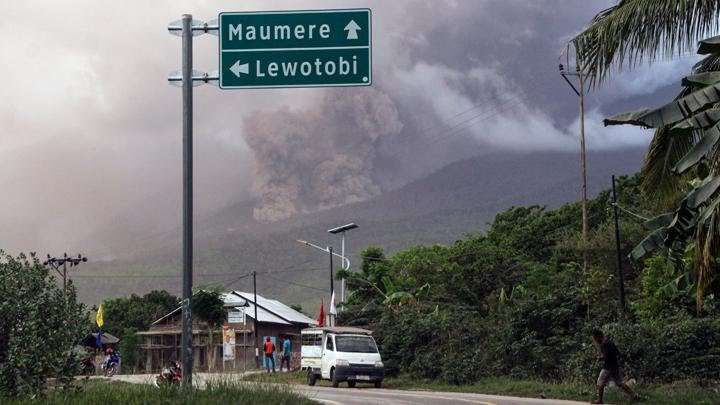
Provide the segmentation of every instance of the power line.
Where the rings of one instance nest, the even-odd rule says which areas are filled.
[[[85,274],[83,275],[74,276],[74,278],[95,279],[162,279],[181,278],[182,274],[166,275],[109,275],[99,274],[91,275]],[[318,267],[316,268],[300,268],[276,271],[272,270],[261,272],[257,272],[257,274],[270,274],[285,273],[304,272],[323,271],[327,269],[326,267]],[[196,277],[213,277],[232,276],[238,274],[236,271],[232,273],[195,274]]]
[[[520,95],[515,95],[494,105],[483,105],[484,109],[468,118],[453,124],[448,128],[436,134],[437,136],[426,138],[426,142],[421,142],[413,144],[413,146],[424,145],[429,140],[433,143],[438,140],[446,138],[446,135],[451,135],[460,131],[471,127],[477,124],[477,122],[471,122],[480,118],[484,118],[481,122],[494,116],[505,107],[509,105],[518,105],[522,103],[524,96]],[[417,140],[416,138],[407,138],[400,143],[409,143]],[[481,107],[478,105],[473,108]],[[485,115],[495,112],[488,116]],[[420,131],[422,134],[424,131]]]
[[[291,285],[314,290],[323,292],[327,292],[327,290],[312,286],[310,286],[290,281],[270,276],[266,274],[266,277],[276,281],[285,283]]]

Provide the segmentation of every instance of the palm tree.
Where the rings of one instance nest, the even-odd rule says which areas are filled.
[[[633,124],[656,129],[642,168],[643,190],[657,198],[660,203],[667,206],[682,198],[674,211],[649,222],[654,231],[633,251],[633,258],[640,258],[660,247],[667,248],[674,262],[680,265],[687,249],[693,252],[693,267],[699,312],[704,294],[712,285],[718,272],[716,259],[720,253],[720,176],[720,153],[717,147],[720,129],[716,124],[720,118],[720,48],[720,38],[716,37],[701,41],[698,53],[708,55],[694,67],[691,75],[682,80],[683,89],[673,102],[655,110],[643,110],[618,115],[605,120],[606,125],[621,124]],[[585,30],[573,39],[577,62],[593,86],[601,85],[613,68],[632,67],[645,61],[651,62],[659,58],[682,54],[693,48],[698,40],[719,30],[720,0],[622,0],[615,6],[599,13]]]
[[[572,40],[579,60],[594,84],[602,82],[613,67],[633,67],[644,61],[653,61],[660,57],[670,57],[694,50],[698,40],[717,32],[720,13],[720,3],[716,0],[620,0],[618,4],[599,13],[587,28]]]

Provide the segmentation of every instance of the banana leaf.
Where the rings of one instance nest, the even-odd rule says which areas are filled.
[[[687,129],[691,128],[695,129],[702,128],[707,128],[712,126],[716,124],[720,119],[720,108],[710,108],[712,109],[705,110],[686,119],[676,124],[672,129]]]
[[[716,36],[708,38],[699,41],[699,45],[697,53],[701,55],[705,55],[709,54],[720,53],[720,36]]]
[[[645,228],[651,231],[654,231],[662,227],[668,226],[674,218],[675,214],[674,212],[671,212],[659,215],[650,219],[643,224]]]
[[[615,125],[621,125],[628,124],[642,126],[647,127],[651,127],[651,125],[647,125],[644,120],[647,115],[653,111],[649,109],[645,108],[640,110],[622,113],[609,117],[603,120],[604,126]]]
[[[709,129],[705,130],[703,138],[696,144],[692,148],[673,168],[673,172],[677,174],[682,174],[684,173],[706,158],[715,148],[720,138],[720,124],[717,124]]]
[[[401,291],[390,294],[383,302],[385,305],[396,304],[401,304],[413,301],[415,297],[411,293],[402,291]]]
[[[709,219],[720,204],[720,197],[716,197],[707,207],[703,209],[698,221],[701,224],[703,224]]]
[[[720,176],[711,177],[709,176],[701,185],[690,192],[686,198],[687,206],[691,209],[698,209],[702,205],[707,203],[710,198],[714,196],[720,186]]]
[[[666,232],[665,228],[659,228],[652,232],[644,239],[630,252],[629,257],[633,260],[637,261],[656,251],[665,247]]]
[[[685,119],[693,113],[697,112],[706,106],[720,101],[720,82],[693,92],[660,108],[652,110],[645,109],[627,113],[623,113],[604,119],[605,126],[612,125],[632,124],[650,128],[658,128]]]
[[[705,86],[714,84],[720,81],[720,72],[714,71],[699,73],[687,76],[682,79],[682,85],[686,87],[693,86]]]

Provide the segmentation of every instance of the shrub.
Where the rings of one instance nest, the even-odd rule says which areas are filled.
[[[622,361],[626,377],[633,377],[646,382],[666,382],[680,380],[710,381],[720,379],[720,368],[716,366],[720,360],[720,319],[698,319],[686,317],[680,317],[650,324],[622,324],[618,323],[606,325],[605,331],[616,343],[622,355]],[[596,376],[600,366],[596,359],[597,349],[592,345],[586,345],[575,354],[568,367],[568,376],[590,381]]]
[[[0,252],[0,332],[0,396],[13,397],[28,397],[42,394],[49,378],[56,378],[59,385],[68,386],[79,369],[79,362],[74,347],[86,333],[87,313],[83,305],[77,302],[75,290],[70,282],[65,293],[57,285],[57,281],[49,273],[49,269],[44,266],[33,256],[27,257],[23,255],[16,258]]]
[[[120,338],[119,349],[121,357],[121,366],[124,373],[135,371],[137,365],[138,359],[137,353],[139,341],[138,335],[136,333],[138,329],[132,328],[125,328]]]

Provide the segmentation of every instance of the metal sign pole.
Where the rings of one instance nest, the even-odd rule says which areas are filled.
[[[202,84],[218,81],[222,88],[346,86],[371,86],[371,11],[366,9],[301,12],[231,13],[221,13],[218,20],[207,22],[193,21],[191,14],[184,14],[181,20],[169,24],[168,31],[173,35],[182,35],[182,71],[171,72],[167,80],[172,85],[182,84],[183,114],[183,238],[182,244],[183,290],[181,353],[183,372],[183,386],[192,387],[193,349],[191,302],[192,296],[193,222],[193,83]],[[264,14],[277,15],[290,21],[305,18],[317,19],[319,37],[308,43],[312,36],[301,35],[294,31],[297,38],[291,50],[297,50],[287,63],[295,66],[289,76],[276,80],[257,80],[278,76],[265,74],[265,67],[260,59],[266,52],[258,48],[245,48],[249,40],[243,39],[240,20],[253,19],[253,27],[262,23],[268,17]],[[193,36],[207,33],[219,34],[219,51],[220,69],[218,74],[193,71]],[[260,366],[259,349],[260,345],[257,314],[256,275],[253,271],[255,315],[254,324],[256,366]],[[313,65],[302,59],[308,55],[305,48],[318,52],[325,60],[323,72],[316,64],[312,80],[305,78],[313,72]],[[332,250],[330,250],[331,268],[331,290],[334,289],[332,277]],[[296,67],[300,64],[300,74],[296,76]],[[274,30],[284,37],[285,31]],[[270,61],[273,67],[277,65],[278,61]],[[249,60],[256,62],[251,69]],[[271,52],[273,58],[281,53]],[[290,56],[289,49],[283,55]]]
[[[192,268],[192,256],[193,241],[192,237],[193,203],[193,191],[192,187],[193,175],[193,116],[192,58],[193,54],[192,44],[192,16],[186,13],[182,17],[182,87],[183,109],[183,243],[183,298],[182,321],[182,352],[183,386],[192,387],[193,354],[192,349],[192,321],[191,306],[193,269]]]

